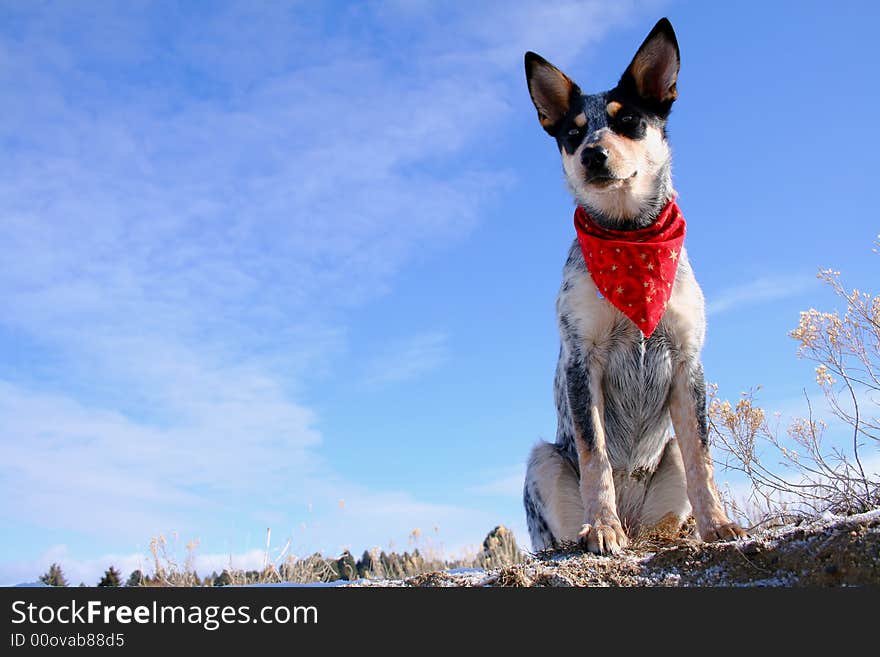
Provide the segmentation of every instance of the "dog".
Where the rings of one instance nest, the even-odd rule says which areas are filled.
[[[539,442],[528,456],[523,498],[532,548],[537,552],[575,542],[594,554],[613,554],[628,546],[629,540],[645,531],[675,537],[691,515],[703,541],[728,540],[745,536],[745,532],[725,515],[715,484],[709,449],[704,376],[700,356],[705,334],[704,299],[682,244],[685,226],[673,189],[666,123],[677,94],[680,53],[673,27],[665,17],[653,27],[614,89],[588,96],[560,70],[532,51],[525,54],[527,86],[542,128],[557,141],[567,185],[578,207],[574,217],[578,235],[569,251],[556,304],[561,343],[554,384],[558,423],[555,443]]]

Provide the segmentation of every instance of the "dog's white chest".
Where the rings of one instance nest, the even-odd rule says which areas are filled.
[[[608,300],[602,296],[585,268],[581,267],[576,269],[566,269],[565,279],[557,300],[557,313],[560,323],[570,323],[574,333],[582,341],[582,345],[588,352],[598,348],[600,352],[610,344],[612,340],[631,339],[638,342],[640,333],[633,323]],[[672,293],[661,323],[676,350],[688,353],[698,353],[702,347],[705,333],[704,300],[687,258],[686,252],[683,248]]]

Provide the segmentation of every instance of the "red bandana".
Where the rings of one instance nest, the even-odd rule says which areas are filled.
[[[610,230],[597,225],[582,207],[576,208],[574,220],[578,238],[588,270],[601,295],[633,321],[647,338],[651,335],[662,318],[670,296],[685,235],[685,221],[677,204],[672,199],[665,207],[654,224],[644,229],[629,231]]]

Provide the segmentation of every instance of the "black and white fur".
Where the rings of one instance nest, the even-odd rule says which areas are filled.
[[[537,551],[577,540],[594,553],[613,553],[628,545],[628,537],[646,529],[676,534],[691,513],[703,540],[737,538],[745,533],[727,518],[718,499],[708,445],[705,387],[700,356],[705,334],[704,299],[683,248],[668,306],[655,332],[647,340],[636,326],[598,293],[585,264],[577,239],[569,251],[556,304],[561,344],[554,385],[558,422],[556,444],[538,443],[529,456],[524,491],[524,504],[533,548]],[[652,29],[614,90],[586,96],[564,73],[534,53],[525,54],[527,82],[542,127],[557,140],[568,186],[574,198],[602,226],[622,230],[650,227],[674,193],[671,178],[671,154],[666,138],[666,121],[678,91],[679,49],[671,24],[664,18]],[[668,432],[671,419],[675,437]]]

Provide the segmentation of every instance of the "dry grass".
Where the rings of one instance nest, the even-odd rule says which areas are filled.
[[[246,570],[233,567],[232,562],[219,576],[200,579],[195,571],[197,541],[190,541],[184,546],[185,556],[182,560],[175,557],[177,536],[170,542],[162,535],[152,538],[149,546],[154,573],[141,576],[137,584],[143,586],[189,587],[194,586],[329,582],[344,579],[398,580],[423,574],[427,576],[437,572],[454,568],[491,568],[509,565],[522,559],[513,534],[501,525],[492,530],[485,539],[481,550],[455,559],[444,558],[433,540],[423,544],[423,535],[418,529],[411,532],[408,543],[411,550],[400,553],[372,548],[357,561],[347,550],[338,558],[325,558],[319,552],[300,558],[290,554],[290,540],[278,549],[271,548],[271,529],[267,530],[266,543],[262,568],[258,570]]]
[[[745,474],[751,486],[746,500],[737,500],[728,490],[724,496],[729,512],[743,524],[753,527],[786,522],[797,516],[814,516],[827,511],[850,514],[871,510],[880,504],[880,476],[864,466],[866,452],[877,458],[880,447],[880,296],[844,287],[838,271],[824,269],[816,275],[829,286],[842,308],[831,312],[810,309],[801,313],[798,325],[789,334],[798,343],[797,356],[815,363],[816,382],[835,420],[835,441],[828,438],[828,422],[815,417],[809,394],[804,390],[807,412],[805,417],[796,417],[783,430],[779,413],[770,421],[756,400],[756,390],[748,391],[734,404],[717,396],[717,388],[710,388],[709,421],[718,461],[723,468]],[[840,430],[846,434],[845,446],[840,446]]]

